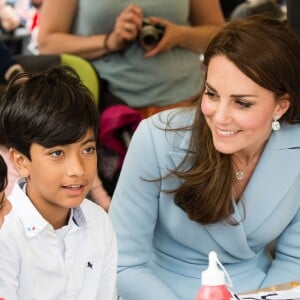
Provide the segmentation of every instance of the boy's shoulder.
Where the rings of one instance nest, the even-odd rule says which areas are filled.
[[[80,216],[81,212],[84,218],[84,221],[87,227],[90,228],[94,227],[98,231],[103,231],[101,230],[108,231],[106,230],[110,231],[112,230],[112,226],[110,218],[107,212],[99,205],[88,199],[84,199],[83,201],[78,208],[73,209],[73,214],[76,214],[78,217],[78,211]]]
[[[101,222],[108,221],[109,219],[108,215],[104,209],[99,205],[93,202],[93,201],[86,198],[82,201],[82,202],[79,207],[82,211],[84,215],[84,216],[88,222],[92,221],[96,218],[95,222],[96,221]]]

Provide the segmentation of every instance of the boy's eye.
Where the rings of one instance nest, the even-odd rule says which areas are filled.
[[[49,154],[53,157],[59,157],[63,155],[63,151],[59,150],[54,150],[56,151],[53,151]]]
[[[85,149],[84,152],[84,153],[91,154],[95,152],[96,150],[96,148],[94,147],[89,147]]]

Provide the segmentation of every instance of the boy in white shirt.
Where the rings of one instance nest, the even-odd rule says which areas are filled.
[[[96,142],[98,123],[98,112],[90,92],[83,86],[75,72],[69,68],[55,67],[41,74],[29,75],[27,80],[21,84],[10,83],[0,102],[0,135],[9,150],[10,157],[22,178],[15,185],[9,198],[13,208],[0,232],[0,295],[9,300],[20,299],[25,300],[33,299],[54,300],[67,299],[108,300],[115,299],[117,248],[115,236],[109,217],[102,208],[85,198],[95,178],[97,167]]]

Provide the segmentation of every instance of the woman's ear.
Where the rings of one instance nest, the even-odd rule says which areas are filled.
[[[279,100],[276,110],[276,115],[280,117],[281,118],[288,110],[291,104],[291,99],[289,95],[289,94],[286,93],[280,97]]]
[[[14,148],[10,148],[9,151],[9,156],[15,167],[21,177],[28,178],[30,175],[30,161],[26,156],[15,149]]]

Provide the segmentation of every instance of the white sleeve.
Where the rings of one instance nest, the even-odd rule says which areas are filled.
[[[102,273],[99,285],[99,289],[97,297],[97,300],[116,300],[117,298],[116,286],[117,264],[117,243],[115,234],[111,223],[108,218],[106,225],[106,245],[104,261],[103,266]]]
[[[6,223],[4,223],[3,227],[0,231],[0,297],[11,300],[17,300],[17,292],[19,284],[18,278],[20,267],[20,255],[18,246],[16,243],[15,236],[12,236],[11,232],[8,231],[6,227],[5,228]]]

